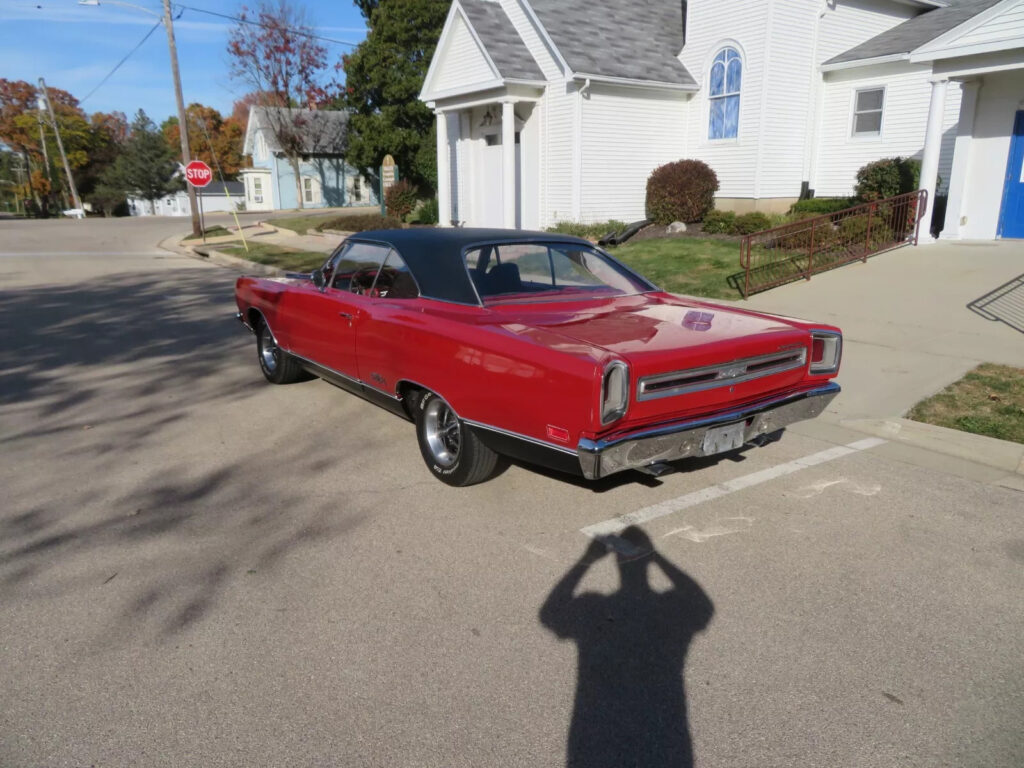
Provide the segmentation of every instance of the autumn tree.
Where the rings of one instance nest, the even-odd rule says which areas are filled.
[[[226,179],[234,179],[244,164],[242,153],[244,138],[245,124],[231,117],[224,119],[218,110],[194,102],[187,107],[186,114],[189,125],[188,133],[189,143],[193,159],[201,160],[214,169],[220,168]],[[176,117],[171,117],[161,125],[161,130],[172,151],[180,147],[180,128]]]
[[[424,188],[436,189],[436,148],[434,117],[431,111],[418,97],[450,6],[449,0],[357,0],[357,4],[367,19],[369,29],[367,37],[353,52],[343,57],[342,64],[346,78],[342,104],[351,110],[347,159],[364,173],[375,175],[385,153],[394,156],[405,177]]]
[[[232,76],[258,92],[260,103],[269,107],[263,111],[265,123],[282,155],[287,159],[294,173],[298,206],[303,207],[300,167],[301,157],[317,144],[317,137],[309,135],[326,121],[311,120],[309,107],[324,102],[328,96],[326,49],[311,38],[313,30],[307,21],[303,9],[284,0],[265,0],[256,9],[243,7],[239,13],[240,23],[230,32],[228,44]]]
[[[144,111],[139,110],[131,126],[130,136],[124,145],[123,150],[103,175],[100,186],[100,193],[106,196],[136,196],[151,202],[184,187],[181,179],[176,177],[178,166],[175,153],[169,148],[163,136]]]

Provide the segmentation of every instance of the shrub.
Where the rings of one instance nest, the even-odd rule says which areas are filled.
[[[867,238],[867,230],[868,220],[867,216],[856,216],[843,219],[839,224],[839,234],[841,238],[852,246],[867,244],[870,251],[882,247],[895,241],[896,236],[891,227],[886,223],[886,211],[880,211],[877,215],[872,215],[870,239]]]
[[[893,157],[885,158],[867,164],[857,171],[855,192],[859,201],[868,202],[914,191],[918,188],[920,173],[920,161],[910,158]]]
[[[385,204],[388,215],[403,220],[412,212],[417,202],[417,190],[407,179],[400,179],[387,189],[385,193]]]
[[[724,211],[713,209],[705,215],[702,228],[703,232],[707,234],[734,234],[735,228],[736,214],[731,211]]]
[[[425,225],[437,224],[439,217],[439,206],[436,198],[428,198],[417,208],[413,212],[409,219],[409,223]]]
[[[593,240],[599,239],[610,233],[617,233],[626,228],[627,223],[616,220],[608,220],[610,221],[587,224],[566,221],[558,222],[545,230],[549,232],[563,234]]]
[[[853,198],[841,197],[812,198],[798,201],[791,206],[790,210],[790,214],[813,214],[820,215],[832,213],[856,205],[856,200]]]
[[[680,160],[660,166],[653,171],[647,182],[646,203],[647,216],[657,224],[666,225],[676,221],[687,223],[700,221],[713,207],[715,193],[719,187],[717,176],[707,164],[698,160]]]
[[[760,212],[751,212],[736,217],[734,227],[734,234],[746,235],[770,228],[772,223],[770,218],[767,214]]]
[[[397,229],[402,227],[402,222],[396,218],[382,216],[378,213],[365,213],[367,214],[350,215],[333,218],[317,226],[317,230],[335,230],[349,232],[358,232],[377,229]]]

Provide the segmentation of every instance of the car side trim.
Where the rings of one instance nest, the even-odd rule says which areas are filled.
[[[532,444],[541,447],[551,449],[574,456],[577,456],[577,451],[565,446],[554,444],[518,433],[503,429],[487,424],[467,419],[462,419],[463,422],[475,428],[485,430],[496,433],[505,437],[511,438]]]

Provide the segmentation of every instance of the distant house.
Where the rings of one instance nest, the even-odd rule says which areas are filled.
[[[203,214],[219,211],[229,212],[245,209],[245,189],[242,182],[225,182],[214,181],[201,191]],[[184,189],[175,193],[150,202],[134,196],[128,196],[129,213],[133,216],[191,216],[188,194]]]
[[[284,155],[272,129],[275,120],[281,119],[284,112],[301,128],[304,150],[299,168],[303,208],[362,206],[379,205],[378,196],[371,183],[343,160],[346,137],[348,115],[340,111],[280,108],[253,106],[250,110],[243,151],[252,158],[252,167],[243,169],[240,174],[245,186],[246,208],[249,212],[299,208],[294,170],[288,158]]]
[[[646,181],[654,167],[680,158],[700,158],[716,170],[720,183],[716,204],[722,209],[784,211],[801,195],[850,196],[858,168],[881,157],[912,156],[922,159],[921,185],[931,197],[948,196],[943,238],[1024,237],[1024,0],[540,0],[454,0],[420,95],[437,116],[438,194],[441,221],[473,225],[544,227],[561,220],[643,219]]]

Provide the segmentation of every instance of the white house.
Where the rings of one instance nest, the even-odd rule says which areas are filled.
[[[204,213],[221,212],[230,212],[245,209],[245,191],[242,182],[223,182],[215,181],[200,190],[196,190],[202,199],[202,209]],[[151,202],[135,196],[129,196],[127,200],[131,216],[146,216],[150,215],[167,216],[191,216],[191,210],[187,191],[181,190]]]
[[[705,160],[719,175],[718,208],[781,211],[809,190],[818,196],[850,196],[858,167],[878,158],[909,154],[922,160],[922,185],[931,195],[948,195],[943,238],[1024,237],[1024,0],[619,0],[454,0],[420,96],[437,114],[440,218],[470,225],[539,228],[561,220],[643,219],[646,178],[658,164],[689,157]]]

